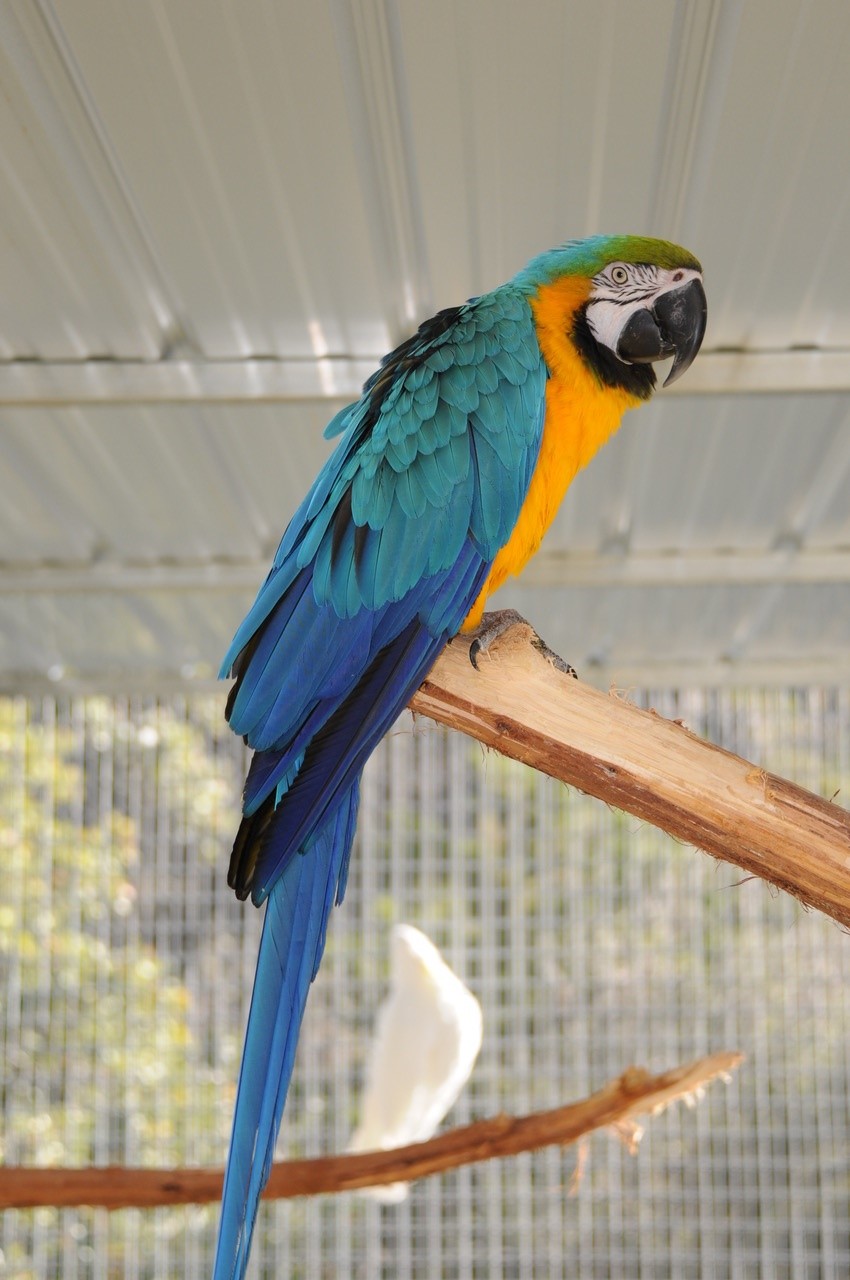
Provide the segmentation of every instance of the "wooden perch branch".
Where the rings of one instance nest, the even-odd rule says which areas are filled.
[[[552,1145],[568,1145],[596,1129],[612,1125],[621,1132],[635,1133],[634,1117],[656,1113],[674,1101],[699,1096],[706,1085],[717,1077],[727,1078],[743,1059],[739,1053],[720,1053],[654,1077],[634,1066],[586,1100],[522,1117],[498,1116],[450,1131],[428,1141],[393,1150],[275,1163],[264,1197],[285,1198],[353,1190],[421,1178],[464,1165]],[[6,1168],[0,1168],[0,1209],[87,1205],[113,1210],[218,1201],[221,1194],[223,1174],[221,1169],[192,1169],[172,1170],[109,1168],[67,1169]]]
[[[850,812],[699,738],[679,724],[638,708],[617,694],[604,694],[560,673],[529,642],[531,628],[514,628],[473,670],[465,641],[459,638],[449,646],[411,702],[411,709],[467,733],[482,742],[655,825],[673,835],[774,884],[850,927]]]

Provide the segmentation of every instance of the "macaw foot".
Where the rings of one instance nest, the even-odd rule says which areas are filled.
[[[474,668],[478,669],[478,659],[481,654],[488,652],[492,644],[500,637],[516,625],[528,626],[533,635],[532,644],[559,671],[577,678],[576,670],[548,646],[530,625],[516,610],[507,609],[484,614],[482,621],[477,629],[469,651],[469,658]]]

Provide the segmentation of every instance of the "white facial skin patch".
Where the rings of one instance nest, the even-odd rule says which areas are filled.
[[[658,298],[664,294],[683,287],[695,279],[702,279],[698,270],[682,268],[667,269],[648,264],[635,264],[616,262],[611,264],[593,278],[593,285],[586,313],[588,324],[595,339],[616,354],[620,336],[627,322],[636,311],[643,309],[651,310]]]

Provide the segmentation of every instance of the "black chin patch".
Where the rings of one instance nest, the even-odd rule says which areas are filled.
[[[587,318],[585,305],[579,309],[575,316],[571,333],[572,340],[584,361],[604,386],[621,389],[640,399],[650,399],[656,384],[655,371],[650,363],[630,364],[621,360],[608,348],[596,340],[590,328]]]

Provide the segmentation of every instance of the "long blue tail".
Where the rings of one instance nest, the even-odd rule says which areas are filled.
[[[236,1100],[232,1138],[226,1166],[213,1280],[243,1280],[260,1193],[268,1179],[290,1079],[307,995],[323,954],[329,914],[334,901],[342,901],[359,797],[359,777],[338,806],[297,855],[291,858],[269,894],[245,1039]]]

